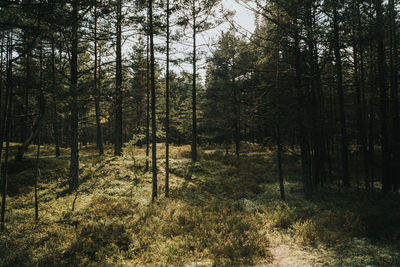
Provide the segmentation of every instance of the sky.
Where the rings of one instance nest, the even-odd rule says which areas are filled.
[[[211,51],[209,51],[214,49],[213,45],[218,39],[222,31],[226,31],[230,28],[232,23],[234,23],[235,28],[239,30],[238,36],[242,36],[246,33],[249,37],[249,34],[255,30],[254,16],[253,12],[249,10],[234,0],[222,0],[223,9],[227,9],[236,12],[231,22],[226,22],[222,24],[218,27],[200,34],[197,37],[197,42],[200,48],[204,51],[207,56],[211,56]],[[179,72],[179,71],[183,70],[191,72],[191,64],[184,64],[178,67],[173,67],[174,70]],[[203,68],[199,68],[199,72],[204,83],[204,79],[206,70]],[[204,61],[199,63],[199,67],[203,66]]]
[[[198,52],[206,54],[198,63],[198,72],[201,78],[200,82],[204,84],[204,80],[206,72],[205,65],[205,58],[211,56],[212,52],[215,48],[215,44],[220,36],[222,31],[226,31],[233,25],[238,31],[237,35],[244,38],[244,35],[250,36],[250,33],[255,30],[254,16],[253,12],[249,10],[244,6],[240,4],[240,0],[222,0],[222,5],[223,9],[233,11],[235,14],[229,23],[229,21],[227,21],[215,28],[198,34],[196,39],[198,47]],[[192,52],[192,40],[188,40],[183,42],[185,44],[173,42],[171,44],[171,58],[183,58]],[[128,31],[123,48],[126,57],[131,50],[131,49],[135,44],[137,40],[132,34],[133,33]],[[170,65],[172,71],[179,73],[183,71],[190,73],[192,72],[192,66],[190,62],[186,62],[178,65]],[[156,53],[156,59],[165,72],[165,53]],[[155,36],[155,46],[165,46],[165,37]]]
[[[253,31],[255,27],[254,20],[254,16],[253,12],[249,10],[235,1],[236,0],[223,0],[222,3],[224,7],[230,10],[236,11],[236,15],[234,17],[234,21],[243,28],[251,32]]]

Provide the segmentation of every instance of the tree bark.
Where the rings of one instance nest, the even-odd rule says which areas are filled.
[[[196,87],[196,76],[197,72],[196,69],[197,69],[196,65],[197,61],[196,48],[196,35],[197,31],[196,18],[196,14],[195,1],[193,0],[192,3],[192,21],[193,25],[192,26],[193,34],[192,39],[193,37],[193,59],[192,57],[193,63],[192,61],[193,66],[192,89],[192,143],[191,147],[192,161],[195,162],[197,161],[197,109],[197,105],[196,94],[197,96]]]
[[[12,103],[12,94],[13,96],[12,87],[12,46],[12,35],[13,34],[9,33],[7,44],[7,56],[6,79],[6,85],[5,104],[2,121],[2,125],[0,143],[0,159],[2,159],[3,140],[5,139],[6,143],[4,163],[2,160],[0,163],[0,169],[2,185],[2,194],[1,217],[1,222],[0,231],[4,233],[5,227],[5,212],[6,208],[7,188],[8,183],[7,178],[8,163],[10,136],[11,113]]]
[[[59,119],[57,105],[57,91],[56,78],[55,57],[55,47],[54,43],[55,41],[53,37],[51,46],[52,50],[51,58],[52,62],[52,79],[53,99],[54,119],[53,123],[53,127],[55,144],[55,151],[56,157],[60,157],[60,145],[59,124]]]
[[[15,158],[18,161],[22,161],[23,157],[29,146],[37,136],[40,129],[41,123],[45,114],[46,108],[46,103],[43,88],[43,49],[41,44],[40,46],[40,55],[39,64],[40,62],[39,74],[39,78],[38,95],[37,99],[39,111],[38,117],[34,124],[32,128],[31,134],[28,138],[23,144],[19,146]]]
[[[28,121],[29,111],[29,87],[31,83],[32,85],[31,69],[30,65],[31,61],[31,53],[29,50],[26,55],[26,64],[25,68],[26,74],[26,78],[24,92],[24,102],[25,116],[23,117],[21,138],[21,142],[24,142],[29,136],[29,125]]]
[[[94,17],[95,21],[94,30],[94,81],[94,94],[95,106],[96,128],[96,144],[99,151],[99,155],[103,155],[104,154],[102,130],[100,118],[101,118],[100,101],[100,79],[98,79],[98,51],[97,28],[98,21],[97,4],[97,0],[95,4]]]
[[[152,123],[152,180],[153,184],[152,193],[152,202],[156,198],[158,194],[157,189],[157,159],[156,155],[157,149],[156,144],[157,146],[157,138],[156,131],[157,133],[156,122],[156,106],[155,83],[155,66],[154,43],[154,37],[153,14],[153,0],[149,0],[149,6],[150,28],[150,59],[151,81],[151,101]]]
[[[355,7],[355,10],[357,18],[357,32],[358,36],[354,35],[354,43],[353,47],[354,53],[354,65],[356,92],[357,113],[357,117],[359,132],[359,136],[361,147],[363,165],[364,181],[366,191],[370,188],[369,169],[368,156],[367,139],[367,135],[365,111],[365,81],[364,58],[364,49],[362,39],[361,17],[359,9],[360,5],[360,0],[358,0]],[[360,65],[358,67],[358,53],[360,57],[359,61]]]
[[[115,146],[114,155],[118,156],[122,155],[122,123],[123,125],[122,118],[122,24],[122,4],[121,0],[118,0],[117,5],[117,18],[116,31],[117,35],[116,46],[116,77],[115,112],[116,116],[115,123],[115,133],[114,131]]]
[[[318,53],[316,47],[315,35],[314,31],[316,7],[314,1],[307,2],[307,15],[306,19],[307,31],[307,38],[306,42],[308,47],[309,73],[309,80],[311,92],[310,97],[310,104],[305,108],[309,109],[311,116],[310,126],[311,124],[310,134],[311,138],[310,143],[310,148],[312,181],[312,187],[316,188],[321,181],[321,175],[323,168],[324,160],[323,141],[323,137],[322,133],[323,123],[321,111],[321,102],[319,101],[321,98],[321,80],[318,59]]]
[[[39,217],[38,200],[38,188],[37,186],[38,180],[40,176],[40,142],[41,144],[40,133],[39,135],[37,148],[36,167],[36,172],[34,184],[35,211],[35,221],[38,221]]]
[[[70,121],[70,144],[71,148],[70,169],[70,189],[72,190],[76,189],[79,185],[79,160],[78,137],[78,128],[79,130],[78,122],[79,118],[78,111],[79,113],[78,100],[78,44],[79,40],[78,33],[78,24],[79,16],[78,5],[78,1],[74,0],[72,3],[72,33],[71,48],[70,71],[70,78],[71,82],[70,87],[70,94],[72,98],[70,105],[71,116]]]
[[[336,3],[333,3],[333,15],[334,37],[334,48],[335,62],[337,81],[337,85],[339,105],[339,111],[341,134],[341,156],[342,166],[343,186],[348,187],[350,186],[349,174],[348,165],[348,145],[347,134],[346,119],[344,101],[343,75],[342,70],[342,64],[340,50],[339,30],[338,21],[338,15]]]
[[[307,122],[306,113],[304,109],[305,105],[305,101],[304,96],[302,85],[301,55],[300,44],[300,36],[299,29],[296,28],[294,35],[295,44],[294,48],[295,62],[296,82],[297,98],[300,109],[298,122],[299,126],[300,143],[301,151],[302,180],[303,186],[303,193],[305,199],[311,199],[312,197],[311,170],[309,148],[310,150],[306,124],[307,126]],[[296,22],[296,27],[299,27],[297,23]],[[294,19],[297,20],[297,15]]]
[[[4,48],[4,35],[5,35],[2,31],[1,35],[1,39],[0,56],[0,141],[1,143],[2,131],[2,127],[3,123],[2,118],[3,92],[3,78],[4,80],[3,70],[4,58],[3,60]]]
[[[240,157],[240,106],[240,102],[238,94],[238,89],[236,85],[235,78],[236,78],[234,73],[235,65],[235,51],[232,56],[233,67],[231,71],[233,72],[232,79],[232,85],[234,101],[233,100],[234,118],[234,126],[235,134],[234,132],[235,146],[235,153],[236,157]]]
[[[391,175],[391,181],[393,185],[393,189],[396,193],[398,191],[400,184],[400,132],[399,111],[398,88],[398,49],[396,20],[396,16],[395,5],[394,0],[389,0],[390,16],[390,49],[391,47],[390,56],[390,74],[391,78],[390,107],[392,123],[392,146],[391,144],[392,152]]]
[[[282,161],[282,153],[283,153],[281,133],[281,94],[280,89],[281,91],[280,84],[280,54],[281,44],[279,39],[278,41],[276,57],[276,72],[275,83],[277,97],[276,101],[277,113],[277,129],[276,131],[277,153],[278,175],[280,187],[280,191],[281,199],[285,202],[285,192],[283,176]],[[278,23],[280,20],[280,16],[279,3],[277,7],[278,11]]]
[[[377,18],[377,32],[376,36],[378,45],[378,51],[377,49],[378,57],[378,78],[379,88],[380,110],[381,134],[382,163],[382,191],[386,193],[392,190],[392,186],[390,174],[391,163],[390,150],[390,145],[388,131],[388,116],[387,112],[388,100],[386,80],[386,66],[385,47],[383,41],[384,37],[383,35],[385,28],[382,7],[382,0],[375,0],[375,6],[377,15],[376,20]]]
[[[146,60],[147,64],[146,69],[147,67],[146,78],[146,161],[145,172],[149,171],[149,164],[150,144],[150,54],[149,56],[150,50],[150,45],[149,34],[147,34],[147,51]]]
[[[166,44],[167,48],[166,55],[167,55],[166,62],[166,120],[165,124],[166,132],[166,163],[165,170],[166,174],[165,185],[165,196],[169,198],[169,131],[170,109],[170,105],[169,92],[170,86],[169,82],[170,78],[170,27],[170,2],[171,1],[167,0],[167,39]]]

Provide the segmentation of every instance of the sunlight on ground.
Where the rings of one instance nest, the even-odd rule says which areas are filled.
[[[23,163],[11,162],[9,198],[5,233],[0,235],[0,266],[12,266],[22,264],[48,266],[78,265],[179,266],[230,266],[234,265],[259,266],[395,266],[400,264],[398,249],[399,230],[388,223],[400,220],[398,212],[388,216],[389,210],[378,209],[384,200],[373,195],[354,194],[350,192],[338,193],[332,189],[321,189],[313,202],[303,201],[296,161],[291,155],[285,155],[287,203],[280,201],[276,175],[275,154],[250,146],[243,148],[247,152],[240,160],[222,150],[201,150],[199,163],[191,164],[189,146],[171,147],[171,199],[164,198],[164,145],[159,145],[159,200],[151,204],[151,173],[144,173],[145,150],[134,147],[125,147],[123,157],[114,157],[108,149],[105,156],[97,156],[94,148],[81,150],[81,184],[78,192],[69,192],[68,187],[68,158],[65,149],[62,158],[56,159],[52,156],[53,150],[45,146],[41,162],[42,176],[39,183],[40,221],[35,225],[33,203],[34,147]],[[393,198],[385,202],[398,211],[399,198]],[[383,214],[387,216],[374,223],[368,219]],[[377,208],[365,203],[367,198],[373,199]]]

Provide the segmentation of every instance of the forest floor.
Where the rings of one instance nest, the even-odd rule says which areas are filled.
[[[0,266],[189,266],[400,266],[400,199],[398,195],[383,195],[379,193],[369,193],[350,189],[340,193],[334,185],[320,188],[312,201],[303,201],[298,159],[291,155],[284,155],[286,202],[280,200],[274,153],[251,145],[244,145],[243,154],[240,160],[219,150],[200,150],[200,161],[193,165],[190,160],[189,146],[172,146],[171,151],[171,198],[164,198],[164,146],[160,145],[158,149],[159,163],[159,199],[151,203],[152,176],[150,172],[144,172],[146,158],[144,150],[134,147],[125,147],[123,157],[114,157],[109,149],[105,156],[98,156],[94,148],[81,149],[80,162],[80,187],[77,193],[68,191],[68,150],[63,150],[60,158],[54,158],[54,149],[42,146],[41,167],[41,176],[39,180],[39,222],[34,221],[34,200],[35,148],[31,147],[23,162],[10,161],[9,191],[5,232],[0,234]]]

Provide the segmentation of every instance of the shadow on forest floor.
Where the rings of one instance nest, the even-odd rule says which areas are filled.
[[[298,171],[298,161],[293,155],[284,155],[287,202],[280,201],[274,152],[250,148],[240,159],[218,150],[201,151],[199,163],[191,164],[188,146],[171,148],[171,198],[163,197],[164,191],[163,146],[159,146],[159,199],[151,204],[151,173],[143,173],[146,159],[144,149],[129,147],[125,148],[123,157],[113,157],[110,152],[104,156],[96,156],[93,147],[82,151],[80,164],[81,184],[78,193],[68,191],[68,151],[63,151],[63,156],[57,159],[52,156],[52,149],[44,148],[41,163],[42,175],[39,181],[40,221],[34,224],[33,195],[33,179],[35,172],[34,148],[31,146],[23,163],[10,162],[10,191],[5,233],[0,235],[0,266],[34,265],[45,266],[95,265],[184,266],[274,265],[279,266],[317,265],[330,266],[393,266],[400,265],[399,247],[400,203],[398,195],[384,196],[378,193],[358,192],[352,189],[339,193],[333,186],[318,190],[312,201],[303,201]],[[70,210],[75,198],[75,211]]]

